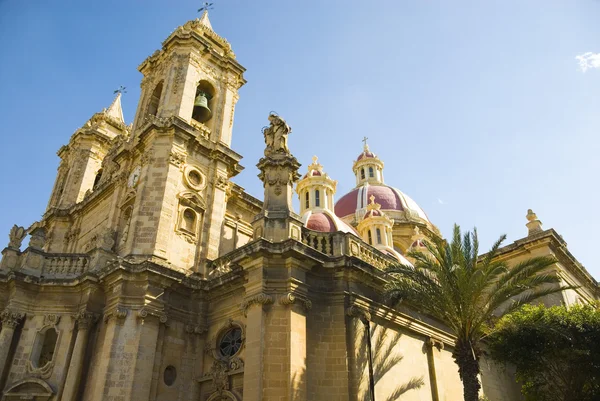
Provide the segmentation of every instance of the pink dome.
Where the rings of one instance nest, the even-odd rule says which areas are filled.
[[[322,232],[333,232],[337,231],[335,225],[332,219],[327,214],[321,213],[312,213],[309,217],[306,223],[306,227],[312,230]]]
[[[343,218],[355,214],[356,211],[367,207],[371,196],[375,196],[375,202],[381,205],[381,211],[403,211],[410,210],[418,215],[422,220],[429,221],[424,211],[418,206],[416,202],[396,188],[390,187],[386,185],[374,185],[364,184],[341,197],[335,204],[335,213],[338,217]]]
[[[355,229],[350,226],[337,217],[337,216],[327,209],[317,212],[307,211],[303,214],[302,219],[306,228],[320,232],[336,232],[340,231],[346,233],[350,233],[356,235],[358,235]]]
[[[374,158],[376,157],[375,154],[367,150],[365,150],[360,154],[356,160],[357,161],[359,161],[366,158]]]

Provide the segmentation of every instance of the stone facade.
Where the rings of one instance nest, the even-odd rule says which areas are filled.
[[[230,148],[234,113],[245,69],[237,62],[228,42],[214,33],[206,14],[176,29],[139,68],[144,76],[137,113],[131,127],[124,123],[119,94],[109,108],[97,113],[73,134],[68,144],[59,150],[60,161],[56,182],[43,218],[26,229],[14,226],[0,263],[0,399],[112,401],[147,400],[341,400],[367,400],[369,388],[368,345],[370,338],[376,399],[454,401],[462,398],[462,387],[451,354],[454,340],[443,325],[414,310],[392,310],[383,303],[382,290],[385,280],[382,269],[403,259],[402,255],[426,236],[440,233],[410,198],[402,197],[402,209],[388,210],[373,196],[360,213],[336,217],[333,211],[335,184],[315,161],[296,189],[304,203],[300,216],[293,211],[291,202],[300,166],[286,143],[291,129],[281,117],[272,114],[264,134],[266,150],[258,164],[265,189],[264,201],[257,200],[229,180],[242,170],[241,156]],[[587,302],[598,298],[598,285],[569,252],[563,239],[553,230],[543,230],[534,213],[528,213],[529,235],[502,249],[500,256],[514,263],[531,256],[552,254],[558,259],[554,270],[564,282],[581,287],[546,300],[547,304]],[[483,361],[482,389],[491,401],[518,400],[520,395],[510,372]],[[365,153],[353,166],[358,184],[383,184],[383,164],[365,147]],[[314,230],[308,227],[328,222],[330,229]],[[21,251],[21,243],[28,233],[30,245]]]

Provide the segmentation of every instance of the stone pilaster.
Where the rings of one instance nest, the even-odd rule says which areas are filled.
[[[0,314],[0,319],[2,323],[2,329],[0,332],[0,378],[3,377],[7,369],[7,360],[10,350],[10,346],[13,339],[15,329],[24,317],[23,313],[16,312],[8,310],[6,310]]]
[[[77,333],[73,351],[67,373],[61,401],[75,401],[78,394],[80,380],[84,362],[85,352],[89,335],[89,330],[98,317],[96,314],[85,312],[81,312],[75,316]]]

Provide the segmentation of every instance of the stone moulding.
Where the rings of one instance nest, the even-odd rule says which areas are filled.
[[[312,309],[312,302],[309,300],[303,297],[299,297],[290,292],[286,294],[279,298],[279,304],[284,305],[284,306],[291,305],[296,303],[300,303],[306,311],[308,311]]]
[[[245,317],[247,316],[247,312],[250,307],[254,305],[267,305],[273,303],[273,298],[269,295],[262,293],[248,298],[241,304],[240,308]]]

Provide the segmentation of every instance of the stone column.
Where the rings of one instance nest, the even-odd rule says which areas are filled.
[[[7,360],[14,334],[15,329],[19,323],[24,317],[23,313],[14,312],[6,309],[0,316],[0,319],[2,323],[2,329],[0,333],[0,378],[2,378],[7,370]]]
[[[77,330],[76,339],[66,377],[65,383],[61,400],[64,401],[74,401],[77,397],[79,386],[89,334],[90,328],[97,318],[97,315],[87,312],[82,312],[76,315]]]

